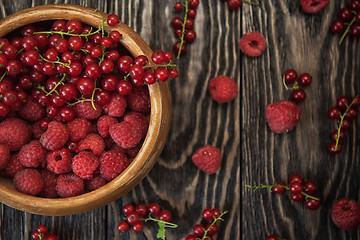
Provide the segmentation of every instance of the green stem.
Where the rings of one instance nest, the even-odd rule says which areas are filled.
[[[171,64],[171,62],[165,64],[161,64],[149,65],[143,66],[143,69],[147,69],[150,68],[155,69],[159,67],[171,68],[175,68],[176,66],[176,64]]]
[[[350,23],[348,25],[339,42],[339,45],[341,45],[346,36],[350,29],[353,23],[355,22],[356,18],[354,17]]]
[[[58,56],[56,61],[50,61],[42,56],[40,53],[39,55],[42,61],[48,62],[54,64],[58,63],[59,64],[63,65],[64,67],[69,68],[70,66],[70,60],[69,63],[64,63],[60,61],[59,57]]]
[[[164,221],[159,219],[152,218],[150,214],[149,214],[148,218],[144,219],[145,222],[150,221],[152,221],[165,224],[165,227],[172,228],[177,228],[178,226],[178,225],[173,223]]]
[[[294,87],[288,87],[285,81],[285,76],[284,74],[282,81],[283,81],[283,85],[284,85],[286,90],[295,90],[299,88],[298,82],[296,81],[293,86]]]
[[[61,79],[51,90],[51,91],[46,94],[46,96],[52,95],[53,92],[56,92],[57,87],[61,85],[64,85],[64,81],[66,76],[66,74],[63,74],[62,78]]]
[[[177,59],[181,58],[180,57],[182,47],[184,43],[185,27],[186,22],[187,18],[188,8],[188,2],[191,0],[186,0],[185,3],[185,14],[182,25],[182,33],[180,39],[180,44],[177,56]]]
[[[70,36],[87,37],[95,34],[99,32],[100,32],[101,28],[98,28],[96,31],[92,32],[91,32],[93,28],[91,26],[89,33],[77,34],[72,33],[68,32],[58,31],[47,31],[35,32],[32,34],[49,34],[51,35],[56,34],[60,34],[63,38],[63,35]]]
[[[1,75],[0,82],[3,80],[7,73],[7,72],[6,70],[2,76]]]
[[[221,217],[227,213],[229,212],[227,211],[223,211],[225,212],[222,212],[220,216],[214,219],[214,220],[207,229],[205,229],[203,237],[202,236],[201,240],[205,240],[207,236],[208,230],[209,232],[211,228],[217,221],[221,220],[222,222],[223,220]]]

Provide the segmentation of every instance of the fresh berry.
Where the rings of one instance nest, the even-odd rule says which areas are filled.
[[[302,8],[305,13],[314,14],[321,12],[328,4],[329,2],[329,0],[300,0],[300,4]]]
[[[220,168],[221,164],[221,156],[220,149],[217,148],[210,145],[205,145],[207,146],[200,147],[192,156],[192,160],[197,167],[201,170],[209,174],[213,174],[214,173]]]
[[[10,177],[14,177],[16,174],[17,173],[26,168],[19,162],[18,153],[17,153],[10,155],[10,160],[9,162],[3,171],[4,175]]]
[[[91,128],[91,123],[87,120],[83,118],[75,118],[75,119],[67,123],[66,126],[68,130],[70,139],[71,141],[75,141],[75,142],[86,137],[86,136],[89,132]]]
[[[126,97],[123,95],[117,94],[113,94],[109,103],[103,106],[104,111],[110,116],[117,117],[121,117],[124,115],[127,105]]]
[[[278,181],[274,187],[273,186],[271,190],[275,193],[278,194],[282,194],[285,190],[286,189],[282,186],[285,186],[283,183],[279,182]]]
[[[213,219],[213,213],[212,209],[207,208],[202,211],[202,216],[205,220],[209,221]]]
[[[285,81],[288,83],[292,83],[296,81],[298,77],[298,75],[296,71],[297,70],[292,69],[288,69],[284,74]]]
[[[94,101],[94,105],[96,109],[94,109],[90,101],[84,101],[86,102],[76,104],[74,107],[73,107],[76,113],[76,115],[80,118],[85,118],[89,120],[97,119],[101,114],[103,109],[102,108],[102,107],[99,103],[95,102]]]
[[[118,120],[114,117],[106,115],[104,115],[99,118],[97,122],[97,129],[101,137],[106,138],[109,134],[109,130],[110,126],[111,126],[118,123]]]
[[[117,230],[120,232],[124,232],[128,231],[129,227],[128,223],[124,221],[122,222],[120,222],[117,226]]]
[[[142,135],[142,130],[140,125],[136,123],[131,123],[123,121],[123,122],[118,123],[111,126],[110,125],[109,132],[111,137],[116,144],[122,148],[127,149],[133,148],[134,147],[140,142]]]
[[[149,214],[150,212],[153,216],[157,216],[160,213],[161,209],[159,204],[157,203],[152,203],[148,205],[148,206]]]
[[[68,149],[64,148],[63,148],[59,150],[49,151],[46,156],[46,160],[47,164],[46,168],[50,171],[56,174],[61,174],[70,172],[72,168],[72,156]]]
[[[352,230],[357,228],[360,223],[360,207],[358,203],[353,199],[347,198],[343,198],[338,200],[333,204],[331,212],[331,217],[333,221],[338,227],[348,231]]]
[[[266,110],[266,116],[267,122],[271,130],[277,133],[282,133],[287,132],[295,128],[295,127],[300,120],[301,116],[301,110],[295,103],[291,101],[284,100],[278,102],[269,104]]]
[[[127,113],[124,117],[124,121],[129,123],[132,124],[139,124],[142,130],[141,139],[145,138],[146,135],[148,130],[149,124],[148,120],[147,119],[144,114],[137,112],[132,111],[132,112]]]
[[[87,151],[83,151],[76,155],[75,155],[72,161],[72,169],[74,173],[82,179],[84,179],[84,180],[93,178],[93,174],[96,169],[98,168],[99,164],[99,159],[92,153]]]
[[[42,146],[38,140],[34,140],[27,144],[22,147],[19,152],[19,160],[22,165],[26,167],[30,167],[37,168],[40,164],[40,166],[44,166],[45,164],[45,160],[47,152],[46,149],[42,147]]]
[[[44,181],[44,186],[43,190],[39,193],[40,196],[48,198],[54,198],[58,197],[58,195],[56,191],[56,187],[58,175],[45,169],[41,169],[40,171],[42,178]]]
[[[209,91],[212,99],[217,102],[221,104],[222,103],[226,103],[231,101],[235,98],[238,93],[238,87],[234,80],[231,78],[226,76],[220,75],[216,77],[211,79],[209,83]]]
[[[8,118],[6,119],[0,123],[0,143],[6,145],[10,150],[11,151],[18,151],[24,145],[29,142],[31,135],[31,133],[29,125],[24,121],[20,119],[14,118]]]
[[[319,208],[321,204],[320,200],[312,199],[313,198],[308,198],[305,203],[306,207],[311,210],[317,210]]]
[[[133,111],[135,111],[143,113],[149,113],[151,104],[150,101],[150,97],[149,92],[147,86],[142,86],[144,87],[134,87],[129,95],[127,95],[127,100],[128,108]]]
[[[249,32],[242,36],[239,43],[239,46],[242,52],[248,56],[252,57],[256,57],[261,55],[266,48],[266,41],[264,37],[260,32],[254,31],[253,32]]]
[[[103,186],[107,183],[107,180],[100,175],[96,176],[91,179],[85,181],[85,187],[88,191],[92,191],[97,189]]]
[[[42,191],[44,186],[44,182],[41,175],[38,170],[30,168],[28,168],[19,172],[15,175],[13,180],[15,189],[20,192],[23,193],[34,196],[38,194]]]
[[[167,210],[161,210],[159,214],[158,215],[158,219],[159,219],[166,222],[170,222],[172,218],[171,212]]]
[[[8,147],[6,145],[0,144],[0,169],[4,169],[8,164],[10,160],[10,151]]]
[[[49,150],[57,150],[62,148],[68,140],[69,138],[68,130],[67,130],[66,126],[61,123],[56,121],[53,121],[49,123],[47,131],[43,134],[41,135],[40,142],[42,146]]]
[[[29,97],[26,102],[21,108],[19,111],[19,115],[25,120],[30,121],[37,121],[44,117],[45,117],[45,109],[37,102],[31,97]]]
[[[56,188],[56,190],[59,196],[64,197],[70,197],[77,196],[83,193],[84,185],[84,181],[74,173],[68,173],[66,174],[61,174],[58,178]]]
[[[100,158],[100,172],[103,177],[107,180],[110,181],[115,178],[125,170],[129,164],[129,161],[125,154],[115,150],[111,150],[103,153]]]
[[[135,206],[131,204],[125,204],[122,209],[122,210],[125,215],[129,215],[130,213],[135,212]]]

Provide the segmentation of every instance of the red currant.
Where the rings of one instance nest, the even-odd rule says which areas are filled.
[[[293,90],[293,91],[291,95],[291,98],[294,102],[299,103],[304,101],[306,97],[306,92],[302,89],[297,89]]]
[[[285,80],[287,83],[292,83],[296,81],[298,77],[298,75],[296,71],[297,70],[291,69],[287,70],[284,74]]]
[[[312,199],[313,198],[309,198],[305,200],[307,201],[306,202],[305,204],[308,209],[312,210],[316,210],[320,207],[321,203],[320,200]]]
[[[161,209],[159,204],[157,203],[152,203],[148,205],[148,209],[150,213],[154,216],[157,216],[160,212]]]
[[[124,221],[122,222],[120,222],[117,226],[117,230],[120,232],[124,232],[128,231],[129,227],[128,223]]]
[[[172,218],[172,217],[171,213],[167,210],[161,210],[158,216],[159,219],[164,221],[166,222],[170,222]]]
[[[135,208],[134,205],[130,204],[125,204],[122,209],[122,210],[125,215],[129,215],[131,213],[135,212]]]
[[[282,194],[285,190],[285,188],[281,186],[285,186],[283,183],[279,182],[278,181],[274,187],[272,187],[272,191],[277,194]]]
[[[305,181],[304,184],[303,189],[304,187],[304,192],[307,194],[311,195],[315,193],[317,188],[317,186],[315,182],[313,181]]]
[[[110,14],[108,17],[107,22],[109,26],[116,26],[114,25],[118,24],[119,20],[119,17],[115,14]]]

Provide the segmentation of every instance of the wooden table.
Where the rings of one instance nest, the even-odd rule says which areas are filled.
[[[180,75],[176,81],[169,81],[172,97],[172,121],[167,143],[157,163],[149,174],[135,189],[111,204],[87,213],[61,217],[48,217],[25,213],[1,204],[1,239],[30,239],[31,231],[41,224],[47,225],[49,230],[64,240],[137,239],[156,239],[156,225],[149,225],[140,233],[119,233],[115,227],[122,217],[121,208],[125,203],[157,202],[173,213],[173,222],[180,226],[174,230],[167,230],[167,239],[183,239],[192,232],[192,227],[201,222],[201,213],[204,208],[218,208],[229,211],[220,225],[217,239],[265,239],[270,233],[286,239],[360,239],[360,231],[345,232],[335,226],[329,216],[332,203],[337,199],[343,197],[359,198],[358,164],[359,140],[356,134],[358,120],[354,120],[345,140],[343,153],[332,157],[327,150],[330,139],[330,133],[335,127],[335,121],[328,119],[327,112],[340,95],[353,96],[359,92],[360,82],[360,39],[347,38],[342,45],[338,46],[339,37],[329,33],[329,27],[341,7],[350,1],[332,1],[323,12],[317,15],[308,15],[303,12],[297,0],[272,1],[268,0],[261,1],[261,8],[244,3],[240,10],[231,12],[223,1],[215,0],[201,0],[195,23],[197,39],[188,49],[188,53],[177,62]],[[119,14],[121,20],[138,32],[153,49],[171,50],[175,40],[170,22],[174,17],[181,16],[172,9],[175,1],[153,0],[61,1],[0,0],[1,18],[23,9],[43,4],[60,3],[80,4],[106,12]],[[307,99],[299,105],[302,110],[302,118],[295,130],[284,134],[275,134],[268,128],[265,118],[266,107],[269,103],[289,98],[290,92],[285,90],[281,80],[283,71],[294,67],[299,73],[308,72],[313,76],[313,84],[306,89]],[[310,211],[301,203],[292,202],[286,193],[280,196],[266,190],[248,191],[244,185],[255,183],[272,184],[276,181],[286,182],[289,176],[295,173],[303,175],[305,179],[313,180],[318,184],[322,205],[318,211]],[[234,78],[239,86],[239,96],[230,103],[220,105],[211,100],[207,87],[209,80],[218,75],[226,75]],[[222,149],[222,166],[215,174],[209,175],[198,170],[191,160],[192,154],[199,146],[210,144]],[[241,36],[247,32],[256,30],[264,34],[268,46],[262,57],[248,58],[239,51],[238,42]]]

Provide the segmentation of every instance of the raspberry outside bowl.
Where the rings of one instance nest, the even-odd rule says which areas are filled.
[[[159,82],[148,86],[150,95],[151,105],[148,133],[139,152],[130,165],[117,177],[102,187],[93,191],[75,197],[65,198],[44,198],[27,195],[19,192],[15,190],[11,179],[5,178],[0,178],[0,201],[5,204],[19,210],[36,214],[53,216],[70,215],[89,211],[107,204],[119,198],[128,192],[144,178],[154,165],[163,148],[169,130],[170,120],[170,94],[167,84],[163,82]],[[90,8],[74,5],[56,4],[30,8],[21,11],[3,19],[0,22],[0,37],[4,37],[7,34],[23,26],[41,21],[62,19],[65,20],[76,19],[87,25],[95,27],[100,26],[102,20],[100,14],[106,19],[108,15]],[[118,30],[122,35],[121,44],[135,57],[139,55],[144,55],[151,59],[152,50],[137,33],[120,21],[115,27],[105,27],[105,31],[112,30]]]

